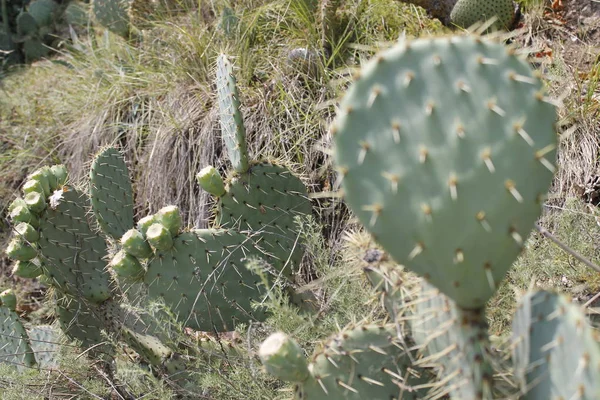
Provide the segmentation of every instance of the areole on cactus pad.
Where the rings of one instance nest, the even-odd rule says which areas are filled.
[[[341,103],[340,112],[332,128],[335,138],[335,160],[341,174],[345,198],[359,219],[396,261],[423,276],[466,310],[481,308],[492,295],[517,256],[541,211],[541,204],[551,182],[555,168],[556,136],[555,132],[556,110],[543,94],[543,85],[537,74],[509,47],[478,36],[454,36],[402,42],[382,53],[365,66]]]

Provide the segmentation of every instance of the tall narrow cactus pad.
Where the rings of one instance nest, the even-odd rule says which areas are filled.
[[[262,301],[264,294],[260,278],[245,267],[246,258],[253,256],[259,257],[260,253],[245,235],[228,230],[197,230],[182,233],[174,238],[172,250],[158,251],[150,262],[144,279],[147,286],[149,298],[162,299],[177,316],[179,321],[193,329],[207,331],[232,331],[238,323],[264,319],[266,311],[262,308],[253,309],[252,303]]]
[[[40,237],[38,243],[43,259],[42,268],[53,284],[63,291],[76,297],[81,295],[92,302],[98,303],[110,297],[110,276],[105,272],[107,248],[104,239],[91,228],[87,219],[88,198],[71,186],[65,186],[51,196],[49,205],[40,218]]]
[[[117,240],[121,238],[125,232],[133,227],[133,200],[132,187],[127,167],[123,156],[117,149],[109,147],[100,152],[93,160],[90,172],[90,194],[92,209],[103,232]]]
[[[0,305],[0,363],[5,363],[14,366],[20,370],[31,367],[36,365],[35,357],[30,345],[27,333],[17,313],[12,309],[4,305]]]
[[[248,234],[252,240],[260,244],[266,254],[265,260],[269,262],[282,276],[290,277],[302,259],[303,249],[295,217],[310,215],[312,210],[306,187],[299,178],[293,175],[288,169],[275,165],[264,163],[251,166],[247,173],[233,177],[226,192],[220,199],[218,206],[218,224],[224,228],[237,230]]]
[[[335,134],[335,159],[343,178],[343,187],[347,201],[360,220],[396,261],[423,276],[463,308],[474,309],[482,307],[491,296],[522,249],[523,244],[541,211],[541,202],[551,182],[554,170],[556,139],[554,127],[557,110],[545,100],[541,82],[525,61],[517,57],[512,49],[480,37],[465,36],[414,40],[401,43],[377,56],[365,66],[341,103],[341,110],[331,131]]]
[[[515,17],[515,6],[513,0],[458,0],[454,6],[450,15],[451,22],[456,25],[463,28],[468,28],[478,22],[485,22],[493,18],[497,18],[494,27],[498,29],[509,29]]]
[[[225,55],[221,54],[217,60],[217,79],[216,79],[222,136],[231,162],[235,171],[242,173],[246,172],[249,168],[246,140],[246,134],[240,107],[239,93],[236,85],[236,81],[231,64]]]
[[[584,314],[579,306],[570,303],[568,299],[558,294],[541,291],[526,294],[520,302],[513,323],[513,359],[515,363],[515,374],[520,382],[522,398],[528,400],[555,399],[576,399],[590,400],[600,398],[600,350],[597,333],[588,323]]]

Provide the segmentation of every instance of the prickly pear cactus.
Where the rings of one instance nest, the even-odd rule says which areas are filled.
[[[5,363],[14,366],[20,370],[33,367],[36,365],[35,357],[32,349],[30,345],[27,333],[18,315],[15,311],[16,299],[12,293],[9,295],[4,292],[0,304],[0,363]]]
[[[426,372],[412,366],[411,357],[397,337],[397,333],[394,325],[373,325],[365,324],[347,328],[330,338],[311,358],[310,362],[300,360],[301,350],[292,339],[281,334],[276,334],[267,339],[262,345],[259,351],[259,356],[269,372],[280,378],[296,382],[294,399],[330,399],[334,400],[369,399],[377,400],[400,399],[422,399],[426,394],[428,389],[418,389],[420,385],[427,386],[429,377]]]
[[[226,146],[229,157],[235,171],[242,173],[246,172],[249,168],[246,141],[246,134],[243,122],[243,117],[240,110],[241,105],[232,66],[230,62],[225,55],[221,54],[217,60],[217,91],[220,114],[220,120],[223,140]]]
[[[600,398],[600,346],[597,333],[589,324],[581,308],[562,295],[543,291],[527,293],[521,300],[513,321],[513,359],[515,363],[515,374],[519,380],[521,391],[521,398],[528,400],[555,399],[583,399],[590,400]]]
[[[92,8],[96,21],[118,35],[125,37],[129,36],[130,28],[130,24],[128,12],[129,8],[129,0],[92,0]]]
[[[133,200],[132,187],[127,166],[121,153],[116,148],[108,147],[100,152],[94,159],[90,171],[90,197],[93,211],[103,232],[117,240],[121,238],[127,230],[133,228]]]
[[[401,43],[379,55],[361,70],[359,79],[354,83],[341,103],[340,112],[331,130],[335,135],[335,159],[343,180],[345,198],[359,219],[396,261],[421,275],[465,309],[480,309],[492,295],[522,249],[523,244],[541,211],[541,202],[549,187],[555,168],[555,107],[545,101],[542,83],[525,61],[517,57],[511,49],[481,37],[454,37],[413,40]]]
[[[59,356],[61,349],[61,338],[60,331],[50,325],[38,325],[30,328],[27,333],[30,341],[31,348],[35,355],[36,362],[41,369],[48,369],[57,368],[59,365]]]
[[[511,25],[515,17],[515,5],[513,0],[496,0],[492,1],[486,0],[458,0],[454,6],[450,15],[451,22],[456,25],[463,28],[467,28],[479,22],[484,22],[494,17],[498,20],[492,25],[498,29],[508,29]]]

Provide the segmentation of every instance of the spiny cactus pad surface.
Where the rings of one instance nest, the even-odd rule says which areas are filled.
[[[581,308],[562,295],[543,291],[527,293],[521,300],[513,321],[513,359],[515,363],[515,374],[519,380],[523,400],[551,399],[579,399],[590,400],[600,398],[600,350],[597,333],[589,324]]]
[[[267,255],[266,260],[283,276],[290,277],[301,260],[303,253],[302,242],[299,238],[299,232],[294,217],[310,215],[312,210],[306,187],[300,179],[294,175],[286,168],[267,163],[252,165],[247,173],[234,176],[229,184],[226,192],[220,199],[218,206],[218,225],[224,228],[237,230],[246,233],[263,248]]]
[[[492,295],[521,250],[524,242],[541,211],[541,202],[549,187],[554,171],[556,136],[554,128],[556,110],[543,96],[541,82],[525,61],[519,58],[508,48],[480,37],[465,36],[422,39],[401,43],[377,56],[365,66],[341,103],[340,112],[332,129],[335,136],[335,160],[342,175],[345,198],[360,220],[396,261],[423,276],[463,308],[480,309]]]
[[[238,323],[265,319],[264,309],[253,310],[252,303],[261,301],[264,295],[259,277],[245,267],[247,257],[253,255],[259,258],[260,252],[245,235],[233,231],[207,229],[181,233],[173,239],[173,247],[166,251],[158,251],[148,265],[148,269],[144,279],[150,298],[161,299],[171,309],[181,322],[193,329],[208,331],[232,331]]]
[[[240,100],[232,65],[225,55],[221,54],[217,60],[217,77],[216,81],[222,136],[231,162],[234,169],[238,172],[242,173],[246,172],[249,166],[248,159],[245,128],[243,122],[243,117],[240,110]]]
[[[458,0],[454,6],[450,15],[451,22],[456,25],[463,28],[468,28],[479,22],[485,22],[493,17],[497,18],[494,26],[499,29],[508,29],[513,21],[515,16],[515,6],[513,0]]]
[[[90,171],[90,197],[93,211],[102,231],[116,240],[122,237],[125,232],[133,227],[133,200],[132,187],[127,166],[122,155],[117,149],[110,147],[103,150],[94,158]]]
[[[5,363],[14,366],[19,369],[25,369],[36,365],[35,357],[30,345],[27,333],[17,313],[6,306],[0,306],[0,363]]]
[[[128,36],[130,29],[130,24],[128,12],[129,8],[129,0],[92,0],[92,8],[96,21],[107,28],[111,31],[119,35],[126,37]]]

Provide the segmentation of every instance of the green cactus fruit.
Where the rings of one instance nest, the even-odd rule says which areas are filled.
[[[29,224],[36,228],[39,227],[39,219],[34,215],[32,213],[28,207],[26,201],[22,200],[23,205],[19,205],[13,208],[9,215],[13,223],[17,223],[24,222]]]
[[[16,235],[22,237],[25,241],[30,242],[36,242],[39,238],[39,232],[29,224],[24,222],[22,222],[15,226],[14,229]]]
[[[527,400],[550,399],[579,399],[590,400],[600,398],[600,351],[597,332],[590,326],[582,309],[562,295],[543,291],[527,293],[521,300],[513,321],[513,359],[515,363],[514,373],[519,382],[521,393],[520,398]]]
[[[69,186],[64,186],[62,190],[58,190],[50,199],[50,203],[40,218],[40,238],[38,242],[41,252],[44,257],[44,272],[61,291],[74,296],[82,296],[94,303],[102,302],[111,296],[110,275],[103,271],[106,265],[107,245],[104,239],[89,225],[87,212],[90,203],[84,194]]]
[[[492,26],[497,29],[509,29],[515,17],[515,6],[513,0],[497,0],[493,1],[485,0],[458,0],[451,11],[450,18],[451,22],[456,25],[463,28],[468,28],[477,23],[485,22],[496,16],[497,20]]]
[[[156,214],[155,217],[156,222],[159,223],[165,227],[173,237],[177,235],[182,225],[182,219],[178,207],[172,205],[161,208]]]
[[[23,186],[22,190],[24,195],[34,192],[41,193],[39,194],[44,195],[44,190],[41,184],[38,180],[28,180]]]
[[[92,8],[96,21],[116,34],[124,37],[128,37],[130,30],[130,25],[128,12],[129,6],[129,0],[92,0]]]
[[[8,212],[10,216],[17,207],[23,207],[27,208],[27,204],[25,202],[22,198],[16,198],[16,199],[12,201],[8,208]],[[11,219],[12,219],[12,217],[11,215]]]
[[[150,257],[153,253],[152,249],[148,243],[145,239],[143,234],[136,229],[129,229],[123,236],[120,241],[123,248],[126,252],[135,257],[144,259]]]
[[[200,187],[209,193],[217,197],[221,197],[225,192],[225,188],[223,180],[221,176],[217,170],[212,166],[207,166],[200,171],[196,176],[197,181]]]
[[[143,277],[145,271],[143,267],[136,257],[122,250],[120,251],[114,256],[109,265],[115,272],[118,276],[132,280],[137,280]]]
[[[145,238],[147,230],[150,226],[156,223],[156,220],[154,215],[150,215],[143,218],[138,221],[137,226],[138,231],[140,231]]]
[[[30,174],[27,178],[27,180],[35,180],[39,181],[40,185],[42,186],[43,190],[45,196],[49,196],[51,194],[49,178],[50,173],[50,169],[47,167],[43,167]]]
[[[127,231],[134,226],[133,217],[133,192],[128,170],[123,156],[117,149],[109,147],[100,152],[94,159],[90,171],[90,195],[93,212],[103,232],[118,241]]]
[[[29,261],[37,256],[37,251],[31,244],[26,241],[21,237],[15,237],[11,239],[6,250],[7,255],[14,260],[23,261]]]
[[[225,55],[221,54],[217,59],[217,77],[216,82],[222,135],[230,160],[235,171],[242,173],[246,172],[249,167],[246,140],[246,134],[240,107],[239,95],[233,70],[231,63]]]
[[[286,277],[291,277],[303,256],[302,240],[295,220],[296,216],[306,216],[311,215],[312,207],[308,196],[306,187],[299,178],[294,175],[286,168],[266,163],[252,165],[246,174],[236,176],[230,181],[227,192],[220,199],[217,210],[218,214],[217,218],[218,224],[224,228],[237,230],[248,233],[254,241],[259,242],[266,254],[265,260]]]
[[[39,214],[46,208],[47,204],[44,196],[38,192],[31,192],[24,195],[24,200],[28,207],[30,211],[35,212],[33,213]]]
[[[55,165],[50,167],[51,175],[52,176],[50,180],[51,188],[53,191],[62,188],[62,186],[66,184],[68,173],[66,167],[63,165]]]
[[[426,372],[411,365],[412,357],[404,348],[397,337],[397,333],[394,325],[365,325],[347,328],[327,341],[322,350],[315,353],[309,366],[310,376],[307,380],[298,383],[295,389],[295,399],[304,399],[359,400],[368,399],[378,400],[399,399],[417,399],[426,398],[427,389],[421,389],[428,381],[429,377]]]
[[[54,20],[57,9],[59,5],[53,0],[35,0],[30,2],[27,9],[29,13],[33,18],[39,27],[48,26],[52,24]]]
[[[17,28],[17,34],[24,36],[28,36],[37,34],[39,28],[37,23],[33,16],[27,12],[23,12],[18,15],[16,20]]]
[[[0,306],[0,363],[4,363],[15,367],[19,370],[23,370],[34,367],[36,363],[33,351],[30,346],[26,331],[16,312],[5,306]]]
[[[154,248],[161,251],[167,251],[173,247],[173,238],[169,230],[159,223],[153,223],[148,229],[146,233],[146,238],[148,242]]]
[[[147,267],[147,272],[144,279],[150,298],[164,301],[182,323],[193,329],[205,331],[232,331],[237,324],[256,320],[261,321],[266,317],[264,308],[253,309],[253,302],[261,303],[264,293],[260,278],[245,267],[246,258],[252,255],[259,257],[261,253],[245,235],[232,231],[207,229],[181,233],[173,241],[172,249],[165,251],[158,251]],[[155,224],[147,231],[149,236]]]
[[[542,95],[543,85],[526,62],[516,57],[511,49],[480,37],[465,36],[422,39],[400,43],[381,54],[365,66],[341,103],[341,110],[332,129],[335,136],[335,160],[343,178],[343,188],[347,202],[359,219],[396,261],[424,277],[466,310],[481,308],[492,295],[522,249],[523,244],[541,211],[541,201],[551,182],[555,168],[556,133],[554,129],[556,110]]]
[[[309,378],[308,362],[305,357],[304,352],[295,340],[282,332],[278,332],[268,337],[261,345],[259,351],[259,356],[267,372],[281,380],[293,382],[302,382]]]
[[[42,369],[58,368],[59,364],[59,356],[61,349],[61,334],[57,329],[50,325],[38,325],[30,328],[27,332],[30,341],[30,345],[35,357],[38,366]]]
[[[43,271],[41,267],[41,262],[38,258],[34,258],[29,261],[17,261],[13,267],[12,274],[23,278],[36,278],[41,275]]]
[[[12,311],[15,311],[17,303],[17,298],[12,289],[7,289],[1,292],[0,293],[0,305],[7,308]]]

